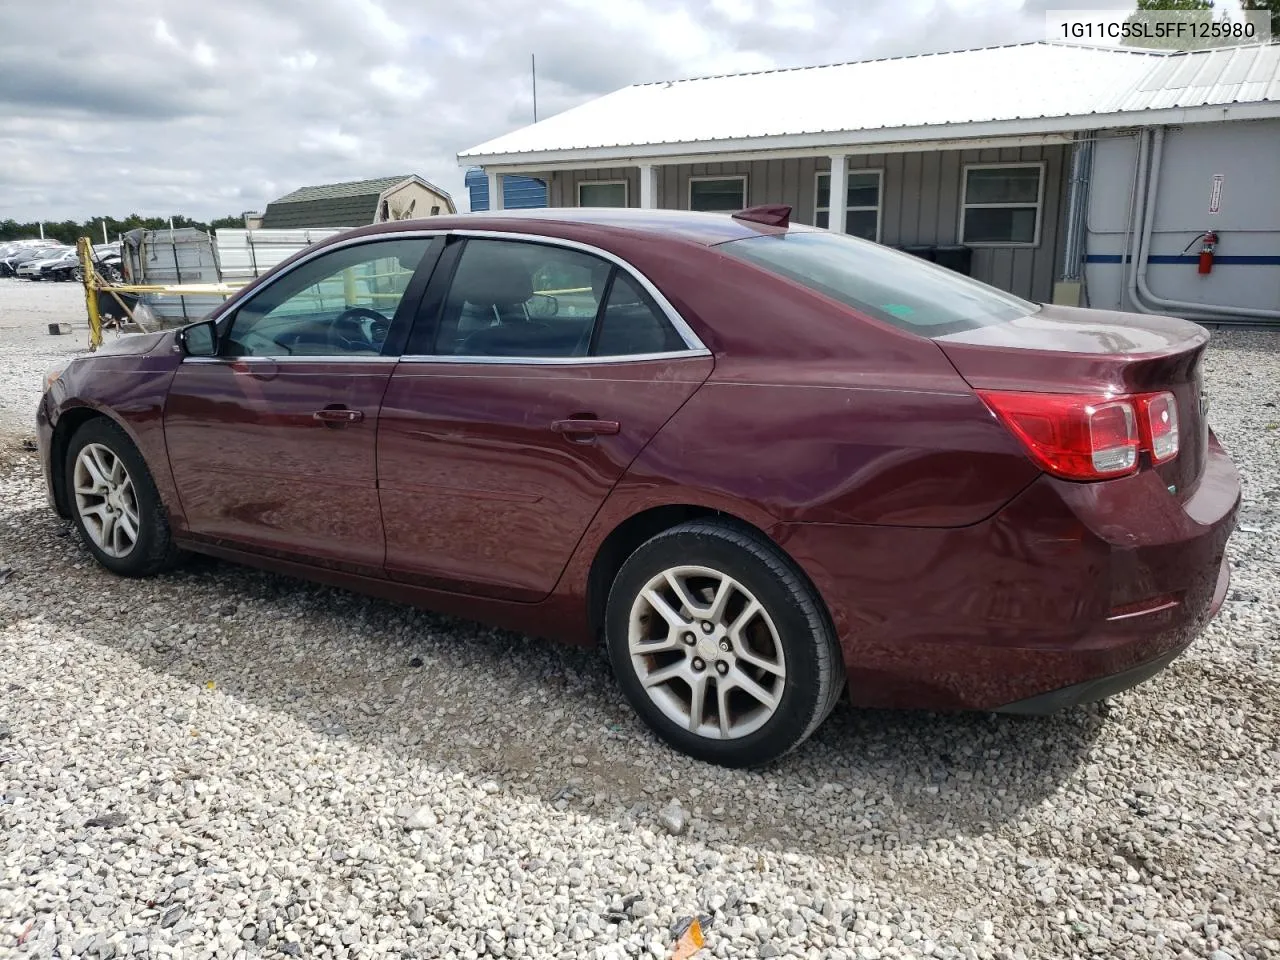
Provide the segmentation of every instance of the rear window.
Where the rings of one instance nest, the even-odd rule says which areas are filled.
[[[1039,306],[935,264],[872,242],[824,231],[792,231],[785,234],[759,236],[719,244],[715,249],[789,279],[891,325],[924,336],[935,337],[1017,319],[1037,311]]]

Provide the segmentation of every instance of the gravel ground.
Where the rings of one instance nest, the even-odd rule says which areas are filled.
[[[46,369],[78,353],[87,352],[88,326],[85,316],[83,288],[79,284],[23,281],[10,278],[0,278],[0,433],[31,432],[35,408],[40,396],[42,375]],[[72,333],[64,335],[48,334],[48,324],[53,322],[70,323],[73,328]],[[116,335],[108,331],[106,338]]]
[[[667,957],[681,919],[702,915],[709,957],[1190,957],[1217,960],[1280,957],[1280,588],[1278,584],[1280,335],[1220,333],[1208,359],[1214,425],[1244,472],[1248,503],[1230,550],[1236,578],[1227,608],[1195,646],[1153,681],[1111,702],[1046,719],[867,712],[840,707],[807,747],[765,772],[738,773],[698,764],[658,744],[626,708],[600,656],[204,559],[153,581],[129,582],[105,574],[45,507],[36,461],[21,445],[40,368],[62,348],[24,298],[62,297],[62,290],[0,286],[0,387],[4,392],[0,565],[14,568],[0,596],[0,956],[171,957]]]

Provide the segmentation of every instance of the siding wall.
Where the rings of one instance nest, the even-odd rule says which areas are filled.
[[[432,206],[438,206],[440,215],[451,213],[452,203],[449,199],[416,183],[410,183],[396,192],[389,194],[387,198],[392,208],[406,208],[411,201],[414,203],[413,218],[420,218],[430,216]]]
[[[560,171],[546,177],[549,187],[549,206],[578,206],[578,183],[584,181],[603,180],[608,181],[625,180],[627,184],[628,206],[639,207],[639,170],[635,167],[619,168],[592,169]]]
[[[548,206],[548,186],[542,180],[516,175],[506,175],[503,180],[503,203],[505,209],[543,208]],[[489,207],[488,176],[479,168],[472,168],[466,172],[465,181],[469,197],[469,210],[474,211],[487,211]]]
[[[1280,120],[1253,120],[1166,128],[1146,277],[1151,292],[1161,298],[1226,307],[1280,310],[1280,181],[1273,174],[1280,166]],[[1127,287],[1128,271],[1123,261],[1130,249],[1125,234],[1142,226],[1131,222],[1132,189],[1138,146],[1136,136],[1104,136],[1095,147],[1088,220],[1086,273],[1088,305],[1105,309],[1134,310]],[[1219,233],[1215,264],[1208,276],[1197,274],[1200,233],[1209,228]],[[1209,212],[1215,174],[1223,176],[1218,213]]]
[[[953,244],[958,242],[963,166],[968,163],[1045,161],[1045,180],[1040,242],[1036,247],[974,248],[973,276],[1013,293],[1039,301],[1050,301],[1065,224],[1061,215],[1066,194],[1069,147],[1062,145],[975,150],[855,155],[848,158],[849,169],[882,169],[881,242],[893,246],[916,244]],[[828,156],[773,160],[659,166],[657,205],[669,209],[689,209],[688,184],[691,176],[747,176],[747,204],[785,203],[792,206],[795,221],[813,224],[815,216],[816,173],[830,170]],[[639,207],[638,168],[564,170],[544,175],[550,186],[550,206],[576,206],[578,181],[627,179],[629,206]]]

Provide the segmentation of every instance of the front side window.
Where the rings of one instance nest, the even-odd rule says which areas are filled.
[[[1037,245],[1039,238],[1044,168],[1040,162],[1030,164],[969,166],[965,168],[961,234],[961,242],[970,245]]]
[[[312,259],[277,280],[237,309],[220,352],[229,356],[267,356],[282,357],[379,355],[407,285],[430,245],[430,238],[397,238],[340,248]]]
[[[689,183],[689,209],[693,211],[718,212],[735,212],[745,208],[746,180],[744,176],[722,178],[706,177],[692,178]]]
[[[874,242],[879,240],[881,193],[881,172],[877,170],[870,171],[857,170],[847,173],[846,201],[846,233]],[[815,225],[822,228],[829,227],[830,209],[830,173],[818,173],[816,181]]]
[[[479,238],[467,240],[459,258],[441,314],[435,348],[436,354],[471,357],[564,359],[632,355],[683,350],[686,346],[665,316],[625,270],[593,254],[552,244]]]
[[[578,206],[583,207],[626,207],[628,203],[627,190],[627,183],[623,181],[612,181],[608,182],[580,182],[578,186]]]
[[[931,338],[1012,320],[1038,311],[1037,305],[955,272],[880,245],[825,231],[793,230],[783,235],[754,237],[718,244],[716,250],[749,262],[896,327]]]

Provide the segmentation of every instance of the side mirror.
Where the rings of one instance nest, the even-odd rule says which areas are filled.
[[[196,357],[214,357],[217,353],[217,332],[215,320],[205,320],[178,330],[177,341],[182,350],[186,355]]]

